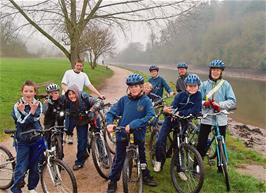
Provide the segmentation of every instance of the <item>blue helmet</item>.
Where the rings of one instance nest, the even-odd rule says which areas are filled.
[[[216,60],[212,60],[209,64],[209,67],[212,68],[219,68],[223,70],[224,70],[225,66],[224,62],[222,60],[214,59]]]
[[[186,85],[188,84],[192,85],[196,85],[200,86],[201,82],[200,77],[199,79],[198,75],[194,74],[189,74],[185,79],[184,81]]]
[[[144,80],[143,76],[142,76],[138,74],[132,74],[130,75],[129,75],[126,81],[126,84],[129,86],[133,85],[144,84]]]
[[[178,63],[177,66],[177,68],[186,68],[187,70],[188,66],[186,63]]]
[[[150,73],[153,69],[154,70],[159,71],[159,67],[158,67],[155,65],[151,65],[149,68]]]

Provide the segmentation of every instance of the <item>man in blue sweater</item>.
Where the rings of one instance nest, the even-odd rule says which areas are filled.
[[[122,140],[125,138],[126,133],[133,132],[134,136],[134,142],[138,145],[139,149],[140,160],[143,177],[143,183],[152,186],[156,186],[156,183],[150,174],[147,165],[145,153],[145,140],[146,126],[148,122],[155,114],[152,104],[151,100],[144,94],[143,89],[144,78],[138,74],[132,74],[127,78],[126,83],[128,86],[128,91],[127,95],[120,98],[118,102],[114,105],[106,115],[107,127],[108,132],[113,132],[116,125],[113,124],[115,118],[119,116],[122,118],[119,121],[118,126],[125,127],[125,132],[117,133],[116,138],[117,136],[116,153],[113,162],[112,169],[109,177],[110,183],[109,181],[107,193],[112,193],[116,192],[117,186],[117,182],[120,178],[121,173],[123,166],[126,154],[126,147],[128,143]]]
[[[165,89],[168,93],[168,94],[172,96],[174,94],[172,90],[164,79],[160,76],[159,75],[159,67],[152,65],[149,69],[151,76],[148,81],[149,82],[152,84],[153,88],[152,92],[157,95],[161,97],[163,96],[163,90]]]
[[[196,115],[200,113],[202,108],[201,100],[202,100],[201,94],[199,91],[200,80],[198,76],[195,74],[189,74],[185,80],[186,87],[186,91],[184,91],[176,95],[173,102],[172,101],[171,107],[164,107],[164,112],[168,114],[171,114],[174,110],[176,115],[177,113],[181,116]],[[177,125],[179,120],[172,120],[171,116],[166,116],[161,129],[159,133],[158,139],[156,143],[156,159],[154,167],[154,172],[160,172],[162,163],[164,163],[165,159],[165,147],[167,136],[172,128],[176,125]],[[185,180],[186,176],[184,176],[185,174],[181,172],[179,172],[179,174],[180,178]],[[183,128],[187,127],[187,121],[181,122]]]

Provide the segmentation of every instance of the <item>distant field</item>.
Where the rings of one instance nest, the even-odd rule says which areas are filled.
[[[65,70],[70,69],[69,61],[65,59],[49,59],[27,58],[0,58],[0,116],[1,120],[0,125],[0,140],[3,135],[3,128],[7,128],[14,127],[13,121],[10,116],[11,111],[14,104],[19,98],[21,94],[20,90],[21,86],[25,80],[32,80],[38,83],[49,81],[52,81],[58,84],[60,84],[62,78]],[[88,74],[91,81],[96,87],[100,87],[104,80],[112,75],[112,70],[106,70],[103,66],[99,66],[95,69],[91,70],[86,63],[85,66],[85,72]]]

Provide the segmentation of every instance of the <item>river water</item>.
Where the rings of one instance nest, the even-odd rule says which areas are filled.
[[[266,129],[266,84],[264,81],[248,80],[249,79],[231,78],[225,77],[231,84],[237,98],[237,109],[231,116],[235,120],[243,123],[252,125],[260,127]],[[175,68],[169,69],[160,68],[160,75],[166,79],[167,81],[171,82],[171,81],[175,83],[177,76],[177,71]],[[141,65],[124,65],[123,63],[123,67],[130,68],[128,69],[137,70],[149,74],[148,67]],[[203,75],[199,74],[202,81],[207,79],[207,75]],[[226,76],[226,70],[225,73]]]

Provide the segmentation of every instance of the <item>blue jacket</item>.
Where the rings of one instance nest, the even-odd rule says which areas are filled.
[[[33,137],[32,134],[21,135],[21,132],[24,132],[32,129],[41,130],[42,128],[40,122],[40,118],[42,111],[42,104],[40,103],[34,114],[34,115],[30,113],[31,107],[30,109],[30,105],[26,104],[25,104],[25,108],[23,112],[20,112],[16,106],[17,106],[17,103],[16,103],[13,108],[13,110],[11,114],[15,122],[16,126],[16,132],[15,137],[17,141],[18,142],[27,143],[31,143],[38,139],[40,137],[36,137],[32,138]],[[19,102],[21,102],[26,103],[25,102],[22,97]],[[33,103],[34,103],[38,100],[34,99],[33,98]]]
[[[107,124],[113,124],[114,119],[119,116],[121,116],[121,119],[119,121],[118,126],[120,126],[124,127],[129,124],[129,126],[133,131],[136,140],[145,141],[146,126],[148,122],[155,114],[151,101],[145,94],[138,99],[134,100],[135,99],[131,99],[127,96],[124,96],[115,104],[111,107],[110,111],[106,114],[106,118]],[[118,139],[122,137],[118,135],[117,134]]]
[[[157,95],[161,97],[163,96],[163,89],[167,89],[165,90],[169,93],[173,91],[172,90],[163,78],[159,76],[155,77],[157,78],[150,77],[148,81],[152,84],[153,88],[152,92]]]
[[[232,88],[229,82],[225,80],[224,82],[217,92],[212,95],[211,99],[213,98],[215,102],[219,104],[222,111],[223,109],[228,110],[236,107],[236,98]],[[213,88],[219,83],[219,81],[215,82],[209,79],[209,80],[204,81],[200,87],[201,94],[203,99],[202,103],[206,102],[204,100],[206,96],[209,92]],[[217,115],[217,121],[219,126],[223,126],[227,125],[227,121],[228,121],[227,115],[222,114],[218,114],[220,115]],[[202,119],[201,123],[209,125],[215,125],[215,120],[213,116],[208,116],[204,119]],[[211,109],[207,108],[203,108],[203,114],[207,113],[208,112],[212,113],[214,111]]]
[[[187,116],[191,114],[194,115],[196,115],[201,112],[202,108],[202,102],[201,104],[202,99],[201,94],[199,91],[194,94],[190,94],[186,91],[182,91],[182,92],[176,95],[173,102],[172,102],[171,106],[175,109],[177,108],[180,116]]]

